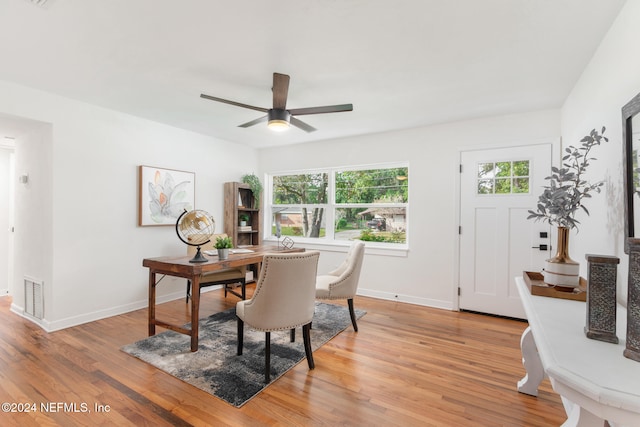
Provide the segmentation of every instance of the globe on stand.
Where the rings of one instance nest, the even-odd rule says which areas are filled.
[[[188,262],[195,263],[200,263],[209,261],[202,255],[200,247],[209,242],[215,231],[215,222],[213,218],[208,212],[201,210],[185,211],[178,217],[176,224],[176,232],[181,241],[188,245],[197,247],[196,255]]]

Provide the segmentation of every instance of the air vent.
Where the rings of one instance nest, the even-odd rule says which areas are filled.
[[[25,276],[24,279],[25,303],[24,311],[27,314],[38,319],[43,319],[44,304],[43,301],[43,282]]]

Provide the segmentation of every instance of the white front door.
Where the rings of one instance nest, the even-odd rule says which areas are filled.
[[[526,318],[513,278],[522,275],[524,271],[541,271],[545,259],[549,258],[549,250],[540,250],[541,244],[550,247],[550,228],[548,224],[527,219],[529,209],[535,209],[539,195],[551,168],[551,143],[524,146],[466,151],[461,153],[460,203],[459,298],[460,309],[518,318]]]

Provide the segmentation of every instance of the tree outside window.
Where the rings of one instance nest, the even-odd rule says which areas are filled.
[[[327,203],[328,173],[314,173],[311,174],[273,176],[273,205],[272,209],[277,227],[281,235],[294,235],[317,238],[322,236],[324,222],[324,210]],[[287,221],[283,231],[281,213],[286,213]],[[283,209],[285,205],[295,205]],[[278,234],[276,229],[273,234]],[[295,210],[299,211],[297,216]]]

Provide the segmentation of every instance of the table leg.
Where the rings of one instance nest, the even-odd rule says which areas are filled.
[[[198,324],[199,316],[200,285],[200,280],[199,276],[196,276],[191,279],[192,287],[191,304],[191,352],[194,352],[198,350],[198,344],[199,322]]]
[[[517,390],[522,393],[534,396],[538,396],[538,388],[545,376],[544,369],[542,365],[530,327],[527,327],[523,333],[521,339],[521,343],[522,361],[526,371],[526,375],[517,383]]]
[[[606,421],[596,416],[573,402],[565,402],[565,398],[562,398],[568,417],[561,427],[601,427],[609,425]]]
[[[148,307],[148,332],[149,336],[155,335],[155,312],[156,290],[156,273],[150,270],[149,273],[149,296]]]

